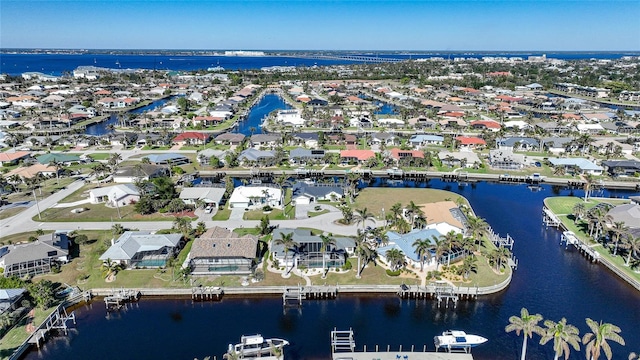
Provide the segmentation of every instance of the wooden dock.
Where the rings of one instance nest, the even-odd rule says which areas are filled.
[[[365,345],[361,351],[357,351],[353,330],[340,330],[334,329],[331,333],[331,344],[332,360],[429,360],[473,360],[471,353],[448,353],[428,352],[426,344],[419,348],[412,346],[408,349],[404,349],[400,344],[396,352],[388,345],[382,349],[377,345],[372,349],[368,350]]]
[[[217,301],[221,299],[224,292],[220,287],[204,286],[197,287],[193,287],[191,290],[191,296],[193,301]]]
[[[34,344],[40,349],[40,343],[46,341],[47,336],[54,330],[62,330],[66,336],[68,332],[68,322],[73,321],[74,326],[76,323],[75,311],[68,314],[64,306],[60,306],[47,317],[36,331],[28,338],[27,343]]]
[[[337,287],[331,286],[301,286],[299,285],[294,287],[285,287],[283,291],[283,306],[301,306],[304,299],[335,299],[337,296]]]
[[[131,289],[120,289],[118,290],[113,290],[111,295],[105,297],[104,300],[106,307],[108,311],[119,310],[126,303],[132,302],[136,302],[140,299],[141,293],[138,291]]]
[[[434,299],[438,301],[438,307],[444,305],[446,309],[451,302],[455,309],[457,306],[457,302],[462,299],[469,300],[477,299],[479,292],[479,287],[455,287],[445,282],[434,282],[424,286],[416,285],[412,286],[404,284],[399,287],[397,294],[404,299]]]
[[[564,231],[561,236],[560,244],[564,243],[566,249],[570,245],[572,245],[588,258],[592,262],[599,262],[601,255],[594,250],[588,245],[579,239],[573,232],[569,231]]]

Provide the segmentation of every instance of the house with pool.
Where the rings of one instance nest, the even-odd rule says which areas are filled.
[[[119,263],[129,268],[156,268],[165,267],[168,259],[177,254],[181,249],[184,244],[182,234],[153,234],[147,231],[127,231],[120,236],[117,240],[112,241],[112,245],[98,258],[104,262],[109,261]]]

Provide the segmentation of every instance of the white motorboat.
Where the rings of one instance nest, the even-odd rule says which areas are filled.
[[[434,341],[436,349],[442,348],[449,349],[467,349],[485,343],[489,339],[476,335],[467,334],[463,331],[454,330],[444,331],[441,336],[435,336]]]
[[[259,334],[255,335],[245,336],[241,336],[241,342],[235,345],[229,344],[228,353],[237,355],[237,358],[241,359],[246,358],[252,358],[273,359],[284,360],[283,347],[290,344],[287,340],[275,338],[265,339]]]

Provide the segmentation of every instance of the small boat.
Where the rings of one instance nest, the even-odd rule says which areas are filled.
[[[241,342],[235,345],[229,344],[228,354],[235,354],[239,359],[248,358],[276,359],[283,360],[284,358],[283,350],[284,346],[289,345],[289,341],[277,338],[265,339],[259,334],[246,336],[241,336]]]
[[[485,343],[489,339],[476,335],[467,334],[463,331],[454,330],[444,331],[441,336],[435,336],[434,341],[436,349],[443,348],[450,350],[453,349],[467,349]]]

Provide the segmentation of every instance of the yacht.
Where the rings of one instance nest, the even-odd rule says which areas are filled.
[[[477,335],[466,334],[464,331],[454,330],[444,331],[441,336],[435,336],[434,341],[436,349],[444,348],[449,350],[454,349],[467,349],[484,343],[489,340],[485,338]]]
[[[273,359],[284,360],[283,347],[290,343],[286,340],[275,338],[265,339],[259,334],[256,335],[242,336],[240,343],[235,345],[229,344],[228,353],[237,355],[239,359],[250,358],[260,358],[264,360]]]

